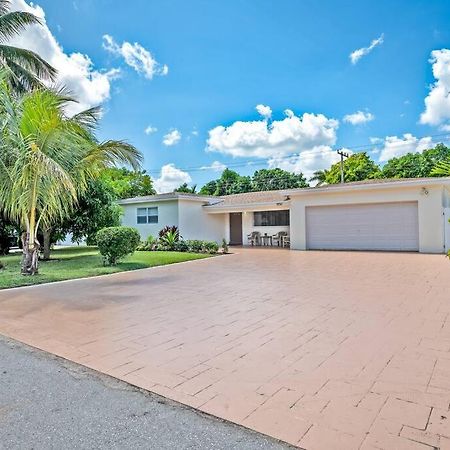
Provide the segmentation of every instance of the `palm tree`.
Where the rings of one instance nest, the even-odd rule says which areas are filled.
[[[317,182],[316,186],[320,186],[326,183],[326,179],[328,170],[326,169],[322,170],[318,170],[314,172],[312,177],[310,179],[311,182],[316,181],[318,181]]]
[[[6,45],[9,39],[19,34],[28,26],[37,24],[42,25],[41,20],[31,13],[23,11],[11,11],[11,5],[9,0],[0,0],[0,64],[11,74],[9,82],[14,90],[21,92],[41,86],[41,80],[54,81],[56,74],[56,70],[42,58],[32,51],[14,46]]]
[[[23,250],[22,273],[28,275],[38,273],[38,259],[40,244],[37,237],[38,229],[46,229],[69,215],[76,203],[79,196],[86,190],[89,180],[98,176],[102,169],[118,164],[127,164],[137,170],[143,157],[136,148],[122,141],[111,141],[99,142],[94,135],[94,130],[98,120],[99,108],[94,108],[68,118],[64,112],[67,103],[73,100],[61,93],[45,89],[38,89],[20,96],[12,95],[4,74],[0,86],[0,203],[6,216],[22,224],[25,231],[22,236]]]
[[[434,168],[431,173],[431,175],[436,176],[450,176],[450,160],[445,160],[447,161],[442,161],[437,164]]]

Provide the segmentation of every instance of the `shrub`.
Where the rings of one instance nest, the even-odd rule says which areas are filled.
[[[122,258],[129,254],[133,253],[138,247],[140,240],[139,232],[135,228],[120,226],[118,227],[110,227],[102,229],[96,234],[96,242],[101,255],[102,255],[104,265],[114,265]]]
[[[213,254],[217,253],[219,249],[219,245],[214,241],[191,240],[186,241],[190,252],[199,253],[208,253]]]
[[[155,250],[155,248],[157,244],[157,239],[151,235],[149,235],[145,241],[140,242],[140,243],[137,248],[138,251],[150,251]]]
[[[217,253],[219,249],[219,245],[214,241],[204,241],[204,252],[207,253],[211,254],[215,254]]]
[[[164,228],[159,231],[159,238],[163,238],[164,237],[169,233],[170,233],[176,237],[176,241],[177,241],[183,238],[180,235],[179,230],[177,226],[165,226]]]
[[[162,246],[170,250],[174,250],[175,246],[179,241],[179,235],[178,231],[168,230],[159,240]]]
[[[203,241],[199,240],[187,240],[186,242],[188,245],[189,251],[192,252],[197,253],[201,253],[203,250]]]
[[[228,253],[229,250],[227,242],[225,238],[223,238],[222,243],[222,251],[224,254]]]
[[[189,252],[189,246],[187,242],[183,240],[179,240],[181,241],[176,242],[173,249],[174,251],[183,252]]]

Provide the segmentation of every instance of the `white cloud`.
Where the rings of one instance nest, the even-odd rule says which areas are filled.
[[[366,123],[371,121],[374,120],[375,116],[369,112],[357,111],[356,113],[350,114],[345,115],[343,119],[344,122],[350,123],[353,125],[358,125]]]
[[[145,128],[144,133],[147,135],[153,134],[154,133],[158,131],[159,130],[155,127],[151,125],[149,125]]]
[[[105,34],[103,37],[103,47],[112,54],[119,55],[123,57],[127,65],[133,68],[137,72],[144,75],[145,78],[152,79],[154,75],[159,75],[163,76],[168,74],[168,66],[159,64],[150,52],[137,42],[132,44],[132,43],[126,41],[119,45],[111,35]]]
[[[257,111],[263,118],[268,119],[271,117],[272,113],[272,109],[268,106],[262,104],[258,104],[255,109],[257,110]]]
[[[339,161],[339,157],[336,151],[329,146],[321,145],[322,146],[317,146],[309,150],[306,150],[297,155],[293,155],[289,157],[279,158],[271,158],[268,162],[270,168],[279,168],[296,173],[302,172],[307,179],[311,178],[314,172],[318,170],[328,169],[333,164]]]
[[[227,127],[218,126],[209,131],[209,137],[207,141],[207,152],[217,152],[237,157],[252,157],[265,158],[278,157],[292,153],[311,149],[316,146],[325,145],[333,145],[336,141],[336,132],[339,122],[334,119],[329,119],[322,114],[317,114],[304,113],[301,117],[290,114],[283,119],[269,123],[265,120],[253,121],[236,121]]]
[[[425,99],[425,110],[420,117],[420,123],[431,125],[440,125],[446,131],[450,126],[450,49],[442,49],[440,50],[435,50],[431,52],[431,58],[429,61],[432,65],[433,76],[437,80],[431,87],[429,94]]]
[[[211,165],[207,166],[203,166],[199,169],[204,170],[211,170],[217,172],[221,172],[226,169],[227,166],[224,164],[218,161],[214,161]]]
[[[120,75],[120,69],[100,70],[94,69],[93,63],[89,56],[78,52],[67,54],[51,32],[46,23],[44,10],[39,6],[33,4],[29,5],[23,0],[13,0],[11,4],[12,10],[21,10],[30,12],[41,18],[43,26],[34,25],[29,27],[18,35],[9,40],[8,44],[28,49],[37,53],[58,70],[57,85],[65,85],[77,99],[80,103],[71,105],[68,113],[74,113],[87,108],[98,105],[110,98],[111,82]]]
[[[410,133],[405,133],[403,137],[391,136],[387,136],[384,141],[384,145],[381,151],[379,159],[380,162],[385,162],[394,157],[398,157],[408,153],[422,152],[423,150],[434,147],[432,137],[417,138]]]
[[[384,34],[382,34],[376,39],[372,40],[371,44],[367,47],[364,47],[354,50],[349,56],[350,59],[352,64],[356,64],[362,57],[367,55],[368,54],[376,47],[380,45],[384,42]]]
[[[378,137],[370,137],[369,139],[370,143],[375,144],[377,144],[383,142],[383,139]]]
[[[158,193],[162,193],[171,192],[182,184],[185,183],[190,183],[192,180],[190,175],[186,172],[180,169],[176,168],[174,164],[170,163],[162,166],[161,170],[160,175],[154,182],[154,187]]]
[[[198,131],[194,129],[191,133],[193,136],[198,136],[199,134],[199,132]]]
[[[176,129],[174,129],[171,131],[163,136],[163,144],[167,146],[173,146],[180,142],[182,136],[180,132]]]

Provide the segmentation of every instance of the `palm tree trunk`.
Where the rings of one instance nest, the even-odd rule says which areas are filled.
[[[21,237],[22,241],[23,249],[22,265],[21,270],[22,275],[34,275],[38,273],[38,261],[39,251],[40,245],[36,238],[35,238],[33,243],[30,243],[30,232],[24,232]]]
[[[49,228],[43,230],[43,257],[42,259],[47,262],[50,258],[51,244],[51,229]]]

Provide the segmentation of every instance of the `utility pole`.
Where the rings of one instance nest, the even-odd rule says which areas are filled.
[[[344,157],[347,158],[349,157],[349,154],[341,150],[337,150],[337,152],[340,156],[340,164],[341,180],[342,185],[345,182],[344,177]]]

